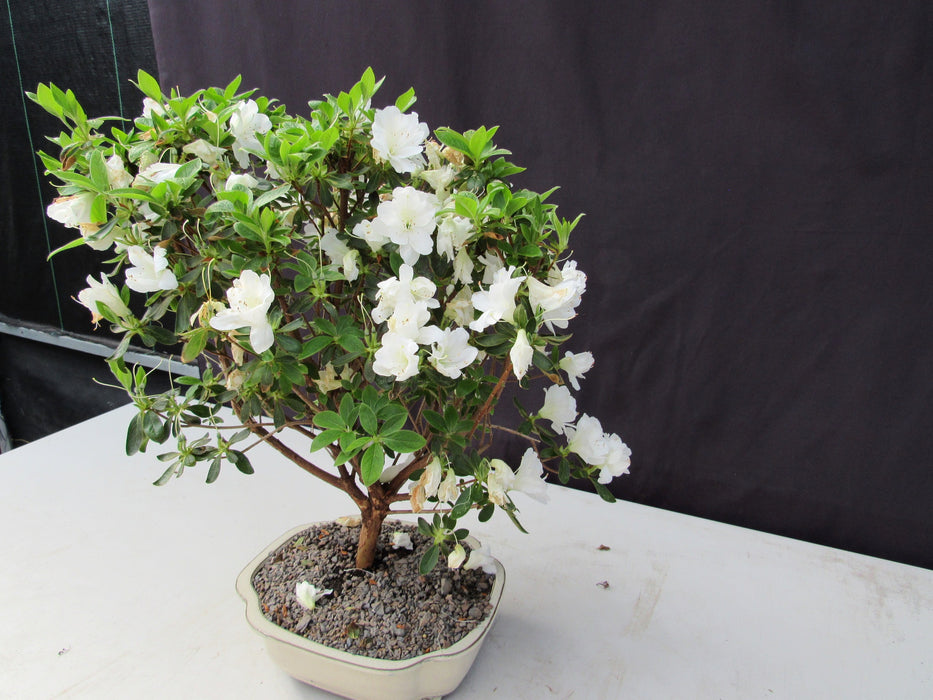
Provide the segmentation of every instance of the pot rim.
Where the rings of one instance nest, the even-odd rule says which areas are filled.
[[[334,520],[312,522],[292,528],[265,547],[239,574],[236,581],[236,590],[246,606],[246,618],[251,627],[261,635],[306,651],[310,651],[373,671],[393,672],[409,668],[425,662],[460,655],[481,642],[491,627],[499,606],[505,581],[505,569],[499,560],[493,558],[497,572],[488,598],[492,608],[487,616],[473,629],[458,641],[448,647],[402,660],[383,659],[358,655],[330,647],[303,637],[273,623],[262,614],[257,593],[252,585],[252,576],[261,563],[273,554],[275,550],[296,534],[316,525],[334,522]]]

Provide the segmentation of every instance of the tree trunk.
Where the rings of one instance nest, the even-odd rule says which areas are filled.
[[[375,561],[376,548],[381,531],[382,525],[389,511],[370,506],[361,511],[361,530],[356,555],[356,567],[360,569],[370,569]]]

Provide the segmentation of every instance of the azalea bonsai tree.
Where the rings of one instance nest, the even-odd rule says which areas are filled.
[[[588,479],[606,500],[614,500],[605,483],[628,471],[630,452],[617,434],[607,434],[594,416],[578,415],[571,391],[594,362],[590,353],[565,351],[566,329],[585,290],[586,277],[570,257],[569,238],[578,221],[560,218],[548,195],[511,187],[507,179],[521,171],[493,141],[497,128],[430,130],[411,109],[416,97],[411,89],[385,108],[372,107],[379,84],[369,69],[349,91],[311,102],[306,116],[291,115],[273,100],[239,91],[240,80],[185,96],[163,92],[155,79],[141,70],[136,83],[145,96],[142,115],[132,121],[88,117],[72,93],[47,84],[28,96],[67,125],[52,141],[60,151],[39,154],[60,192],[47,214],[81,234],[59,251],[84,244],[102,253],[110,270],[76,294],[93,318],[122,337],[108,364],[139,410],[128,427],[126,446],[129,455],[158,443],[167,466],[156,485],[201,464],[212,483],[225,462],[251,474],[250,449],[263,442],[324,483],[344,491],[359,509],[361,521],[356,566],[371,567],[382,522],[393,511],[434,514],[419,520],[419,530],[434,541],[420,563],[428,571],[444,556],[450,566],[484,566],[488,551],[476,547],[467,560],[461,518],[476,509],[482,522],[500,508],[515,520],[514,491],[545,499],[544,469],[566,482],[572,477]],[[545,376],[547,388],[531,390],[533,411],[518,402],[521,424],[516,431],[530,442],[517,470],[487,454],[496,430],[493,412],[508,383],[525,389],[534,377]],[[183,361],[199,363],[200,377],[180,377],[167,393],[149,394],[145,370],[126,366],[123,357],[131,341],[179,352]]]

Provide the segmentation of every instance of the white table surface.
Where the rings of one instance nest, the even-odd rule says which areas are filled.
[[[532,535],[523,535],[501,514],[471,529],[506,566],[508,579],[499,617],[469,675],[451,698],[596,698],[933,698],[933,572],[628,503],[608,505],[592,495],[552,486],[549,506],[518,496],[523,522]],[[226,464],[217,483],[207,486],[201,467],[161,488],[150,485],[164,467],[152,455],[123,456],[124,429],[134,409],[125,407],[0,456],[0,601],[0,698],[332,698],[281,673],[266,655],[262,639],[248,627],[233,583],[240,569],[272,539],[292,526],[353,512],[350,501],[268,450],[253,452],[257,474],[247,477]]]

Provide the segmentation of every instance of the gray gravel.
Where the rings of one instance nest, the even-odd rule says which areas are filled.
[[[359,529],[336,524],[319,525],[300,533],[280,547],[260,565],[252,579],[266,617],[277,625],[327,646],[362,656],[398,660],[448,647],[463,637],[492,611],[488,599],[494,577],[477,570],[450,570],[443,560],[426,576],[418,571],[421,556],[431,543],[413,527],[396,523],[386,523],[383,528],[373,569],[366,571],[354,568],[354,556]],[[306,580],[319,588],[333,589],[333,594],[321,598],[312,612],[296,601],[295,585]],[[391,535],[396,530],[409,531],[415,550],[391,548]]]

